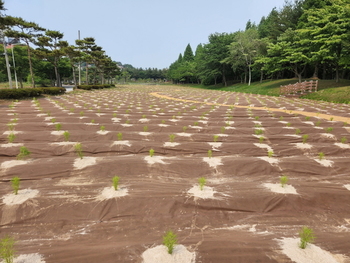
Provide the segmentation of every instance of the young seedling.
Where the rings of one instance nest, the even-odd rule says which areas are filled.
[[[309,228],[304,226],[299,233],[300,241],[299,246],[301,249],[305,249],[308,243],[312,243],[314,241],[315,237],[312,229]]]
[[[96,122],[95,121],[93,118],[91,121],[92,124]]]
[[[155,153],[154,149],[150,149],[149,152],[150,157],[153,157],[154,155],[154,151]]]
[[[81,111],[80,114],[80,116],[84,116],[84,111]]]
[[[268,151],[268,153],[267,153],[269,158],[273,157],[274,153],[273,151]]]
[[[121,141],[123,136],[121,132],[120,131],[117,135],[118,141]]]
[[[105,126],[101,126],[100,129],[100,131],[103,131],[101,132],[105,131]]]
[[[290,125],[292,124],[288,122],[286,125],[288,127],[292,126]]]
[[[175,136],[174,134],[170,134],[169,136],[170,142],[174,142]]]
[[[208,157],[211,158],[212,158],[212,150],[208,150]]]
[[[198,122],[196,122],[198,121],[194,122],[194,126],[198,126]]]
[[[280,177],[280,182],[282,187],[284,188],[287,183],[289,178],[285,175],[284,175]]]
[[[255,129],[255,131],[254,131],[256,135],[259,135],[263,134],[263,130],[261,129]]]
[[[63,134],[65,141],[69,141],[70,135],[71,134],[67,131],[66,130]]]
[[[114,176],[112,180],[113,184],[113,186],[116,192],[118,190],[119,180],[120,178],[118,176]]]
[[[342,137],[340,141],[341,141],[341,143],[345,144],[347,141],[346,137]]]
[[[311,120],[310,119],[310,116],[306,116],[305,119],[307,121]]]
[[[279,119],[282,120],[285,118],[282,116],[281,115]]]
[[[315,124],[316,126],[320,126],[321,122],[319,119]]]
[[[331,133],[332,132],[334,128],[333,127],[329,127],[325,129],[327,133]]]
[[[5,236],[4,238],[0,240],[0,259],[1,259],[5,260],[2,262],[7,263],[13,263],[15,250],[14,249],[13,247],[15,242],[13,238],[8,236]]]
[[[56,121],[55,117],[54,119],[53,117],[51,120],[52,123],[55,123]]]
[[[7,124],[7,125],[10,131],[13,131],[14,129],[14,124],[12,123],[11,123]]]
[[[163,120],[161,122],[162,124],[166,124],[164,123],[167,121]]]
[[[75,146],[75,150],[78,155],[80,158],[81,159],[83,159],[83,154],[82,147],[81,143],[77,143]]]
[[[259,138],[259,143],[263,143],[264,139],[264,137],[262,136],[260,137]]]
[[[319,152],[321,153],[318,153],[319,159],[320,160],[324,159],[325,154],[323,152]]]
[[[58,123],[55,125],[56,131],[60,131],[62,127],[62,124],[60,123]]]
[[[259,120],[260,117],[259,116],[255,116],[255,120]]]
[[[297,135],[301,133],[301,130],[300,129],[296,129],[295,134]]]
[[[29,157],[31,153],[27,148],[28,147],[22,146],[20,148],[20,152],[17,156],[17,160],[21,160],[25,158],[25,157]]]
[[[174,246],[176,245],[177,241],[177,236],[172,231],[168,231],[163,237],[163,244],[167,247],[169,255],[173,253]]]
[[[203,177],[202,177],[198,179],[199,186],[201,191],[202,191],[206,183],[206,179]]]
[[[10,133],[8,136],[8,139],[9,143],[13,143],[13,142],[15,138],[15,134],[14,133]]]
[[[13,192],[16,196],[18,193],[19,188],[20,184],[20,178],[16,176],[17,177],[13,177],[11,180],[11,184],[13,191]]]
[[[221,126],[221,133],[224,133],[226,129],[227,128],[223,126],[222,128]]]
[[[330,121],[333,121],[334,117],[332,117],[331,116]]]
[[[113,113],[113,117],[117,117],[117,114],[115,113]]]
[[[189,127],[185,126],[183,128],[183,132],[186,132],[187,128]]]
[[[214,135],[213,138],[214,142],[217,142],[219,137],[219,135]]]
[[[306,134],[302,136],[302,140],[303,144],[305,144],[309,137],[310,136]]]

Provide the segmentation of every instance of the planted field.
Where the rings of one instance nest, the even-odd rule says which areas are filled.
[[[1,201],[0,224],[1,238],[8,234],[16,240],[16,255],[29,258],[34,262],[181,262],[349,262],[350,218],[350,126],[350,105],[335,104],[304,100],[166,86],[127,86],[116,89],[97,91],[24,101],[1,106],[0,118],[1,140],[0,155]],[[307,244],[305,249],[299,248],[299,233],[304,227],[312,229],[316,237],[313,244]],[[168,233],[174,233],[178,238],[171,256],[162,244],[165,233],[170,235],[165,237],[171,245],[175,239]],[[14,194],[16,179],[20,179],[18,193]]]

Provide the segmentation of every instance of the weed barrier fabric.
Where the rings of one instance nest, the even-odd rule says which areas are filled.
[[[298,99],[202,90],[168,86],[133,86],[116,89],[38,98],[42,111],[30,100],[18,101],[11,110],[4,101],[0,115],[0,141],[2,145],[8,144],[8,124],[17,119],[14,130],[18,132],[13,143],[22,143],[32,154],[21,164],[0,170],[0,238],[6,235],[15,237],[17,254],[39,253],[44,262],[108,262],[142,262],[142,253],[161,244],[164,233],[171,230],[178,235],[178,243],[196,255],[196,262],[292,262],[280,245],[281,238],[297,238],[301,228],[308,225],[316,234],[315,244],[340,259],[350,257],[348,243],[350,235],[350,190],[344,186],[349,185],[350,163],[350,150],[334,145],[344,137],[350,142],[349,126],[340,121],[329,121],[332,116],[350,118],[350,106]],[[40,193],[21,204],[6,205],[2,199],[12,192],[10,180],[16,176],[21,179],[20,189],[31,189]],[[277,184],[281,175],[286,175],[298,194],[281,194],[270,191],[264,184]],[[187,193],[202,177],[206,177],[206,185],[215,191],[213,198],[201,199]],[[120,176],[120,187],[127,190],[127,195],[101,199],[101,193],[112,186],[112,176]],[[15,145],[11,147],[0,147],[0,164],[15,160],[20,147]],[[73,167],[78,156],[73,145],[81,142],[84,158],[93,159],[95,163],[79,169]],[[69,131],[71,144],[62,145],[66,138],[50,133],[56,130],[55,123],[61,123],[63,131]],[[329,118],[309,117],[291,112],[302,108],[305,112],[329,114]],[[331,167],[325,167],[316,161],[321,151],[333,163]],[[210,149],[213,157],[219,159],[222,165],[212,166],[206,162]],[[313,147],[303,149],[296,146],[305,134],[309,135],[307,143]],[[172,133],[178,145],[165,147]],[[220,147],[213,147],[214,135],[219,135],[216,140],[221,143]],[[97,134],[101,126],[105,126],[108,134]],[[267,149],[273,150],[273,157],[269,161]],[[262,127],[263,133],[258,136],[254,131]],[[165,98],[153,96],[155,92],[169,97]],[[143,136],[145,125],[151,134]],[[328,137],[324,135],[329,127],[333,128]],[[154,157],[149,157],[149,149],[154,149]],[[281,111],[269,111],[263,107],[273,108]],[[186,126],[186,136],[180,136]],[[301,133],[296,136],[295,129],[300,129]],[[96,125],[87,125],[93,119]],[[117,133],[122,133],[122,139],[118,138]],[[249,108],[250,104],[260,109]],[[288,122],[293,129],[286,128]],[[261,143],[258,137],[265,137]],[[260,143],[268,146],[259,147]]]

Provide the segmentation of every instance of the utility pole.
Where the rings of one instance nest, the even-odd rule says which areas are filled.
[[[79,65],[78,69],[79,75],[79,79],[78,82],[80,86],[81,84],[81,62],[79,59]],[[78,30],[78,40],[80,40],[80,30]]]
[[[3,30],[1,30],[1,36],[3,44],[4,50],[5,59],[7,70],[8,77],[9,81],[9,88],[11,89],[13,88],[12,83],[12,79],[10,67],[9,60],[6,48],[5,38]]]

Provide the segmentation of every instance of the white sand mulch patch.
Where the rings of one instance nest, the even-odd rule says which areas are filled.
[[[10,161],[6,161],[2,163],[1,164],[1,169],[6,169],[11,168],[15,166],[28,164],[31,161],[27,160],[12,160]]]
[[[284,136],[294,137],[297,138],[301,138],[301,136],[300,135],[292,134],[285,134]]]
[[[316,129],[323,130],[323,128],[318,126],[313,127]]]
[[[121,119],[119,118],[112,118],[111,120],[114,122],[120,122]]]
[[[172,142],[166,142],[162,145],[165,147],[174,147],[180,145],[180,143]]]
[[[128,189],[124,187],[124,188],[121,187],[117,190],[115,190],[113,186],[109,187],[105,187],[102,191],[101,193],[97,198],[97,199],[102,201],[103,200],[115,198],[122,197],[128,195]]]
[[[134,125],[130,124],[121,124],[121,126],[126,127],[132,127]]]
[[[23,143],[8,143],[6,144],[2,144],[1,147],[7,148],[12,147],[16,147],[23,146]]]
[[[95,125],[99,125],[99,123],[84,123],[85,125],[89,125],[94,126]]]
[[[169,119],[169,121],[174,122],[178,122],[180,120],[174,119]]]
[[[257,157],[260,159],[270,163],[270,164],[274,165],[278,164],[279,160],[276,158],[271,157],[267,157],[263,156],[265,157]]]
[[[334,263],[345,262],[345,258],[341,255],[334,255],[329,252],[324,250],[317,246],[313,244],[308,244],[305,249],[299,248],[299,244],[300,240],[299,238],[282,238],[284,239],[278,240],[282,249],[282,252],[290,258],[293,262],[300,263]]]
[[[271,191],[276,193],[287,194],[298,194],[293,186],[289,185],[285,185],[283,188],[282,185],[277,183],[273,184],[274,183],[264,183],[263,186],[267,188]]]
[[[26,189],[21,189],[23,190],[19,190],[17,195],[13,194],[13,193],[5,195],[3,198],[3,203],[5,203],[7,205],[14,205],[21,204],[28,200],[29,199],[33,198],[38,195],[39,191],[38,190]]]
[[[81,116],[81,117],[78,118],[80,119],[84,119],[89,117],[84,116]]]
[[[292,127],[291,127],[286,126],[281,128],[285,129],[294,129],[296,128]]]
[[[232,125],[234,124],[234,121],[226,121],[227,124]],[[227,128],[227,127],[226,126],[226,128]]]
[[[163,127],[168,127],[170,125],[164,124],[158,124],[158,126]]]
[[[139,132],[140,135],[144,136],[148,136],[152,134],[151,132]]]
[[[184,132],[180,133],[176,133],[176,135],[184,137],[190,137],[193,135],[191,133],[187,133]]]
[[[321,136],[327,138],[336,139],[335,135],[328,133],[321,133]]]
[[[130,147],[131,145],[129,141],[127,140],[123,140],[125,141],[114,141],[112,145],[112,146],[115,145],[119,145],[126,146]]]
[[[35,115],[38,117],[42,117],[48,115],[44,113],[39,114]]]
[[[334,162],[330,160],[325,159],[319,160],[321,159],[314,159],[314,160],[323,166],[328,167],[332,167]]]
[[[307,143],[296,143],[295,146],[299,149],[305,150],[307,149],[311,149],[312,147],[313,146]]]
[[[188,127],[199,130],[200,130],[204,128],[200,126],[193,126],[191,125]]]
[[[219,157],[214,157],[208,158],[210,157],[204,157],[203,160],[204,162],[208,163],[209,166],[215,168],[219,165],[222,165],[221,158]]]
[[[105,135],[107,134],[111,131],[104,131],[100,130],[96,132],[98,133],[96,134]]]
[[[96,113],[97,116],[100,117],[107,114],[103,113]],[[101,107],[96,107],[99,108]]]
[[[60,136],[64,134],[65,131],[52,131],[51,134],[52,135]]]
[[[79,158],[76,158],[74,162],[74,168],[77,169],[82,169],[89,166],[96,164],[96,162],[97,158],[95,157],[84,157],[83,159]]]
[[[216,134],[220,137],[228,137],[228,135],[226,134]]]
[[[208,143],[212,148],[214,150],[218,150],[216,149],[222,146],[222,142],[208,142]]]
[[[194,185],[192,188],[187,191],[187,193],[196,198],[207,199],[214,199],[214,194],[217,192],[211,187],[207,186],[203,186],[203,190],[201,190],[199,185]]]
[[[62,142],[58,142],[50,143],[50,145],[59,145],[59,146],[74,145],[78,143],[76,142],[69,142],[66,141]]]
[[[306,121],[303,123],[308,124],[313,126],[316,125],[312,122],[310,121]]]
[[[188,251],[186,247],[182,245],[175,245],[174,249],[172,254],[168,254],[167,247],[163,245],[160,245],[155,247],[147,249],[146,251],[142,253],[142,257],[143,261],[142,263],[195,263],[196,256],[195,252],[192,252]]]
[[[49,121],[55,118],[53,117],[45,117],[45,121]]]
[[[140,119],[139,118],[139,122],[144,123],[146,123],[150,121],[150,119],[144,118]]]
[[[255,146],[260,148],[265,149],[268,151],[273,151],[273,150],[269,145],[260,143],[254,143]]]
[[[156,156],[150,157],[152,156],[147,156],[144,158],[148,164],[152,165],[156,163],[163,164],[168,164],[162,160],[167,159],[169,158],[161,156]]]
[[[201,120],[197,121],[205,125],[209,122],[207,121]]]
[[[343,149],[350,149],[350,144],[340,143],[335,143],[335,145]]]
[[[24,254],[20,255],[14,259],[13,263],[44,263],[47,261],[44,261],[42,256],[40,254],[36,253],[31,253],[33,254]]]
[[[24,132],[21,131],[6,131],[2,134],[4,135],[15,134],[19,134]]]
[[[348,185],[344,185],[344,187],[350,191],[350,184],[346,184]]]

